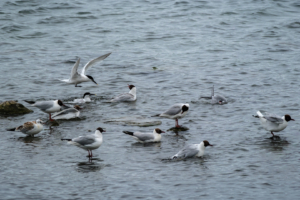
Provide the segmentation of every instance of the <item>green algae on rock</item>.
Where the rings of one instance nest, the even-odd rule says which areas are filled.
[[[25,114],[33,112],[33,111],[27,108],[21,104],[16,102],[17,101],[10,100],[12,101],[6,101],[1,103],[0,106],[0,114],[3,115],[18,115]]]

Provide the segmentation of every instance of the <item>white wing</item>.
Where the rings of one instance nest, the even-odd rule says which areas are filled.
[[[72,69],[71,74],[71,79],[77,76],[79,76],[78,72],[77,72],[80,61],[80,57],[76,62]]]
[[[112,53],[108,53],[108,54],[103,55],[90,61],[86,64],[82,70],[81,74],[85,75],[86,72],[88,68],[92,66],[94,64],[98,62],[103,60],[111,54]]]

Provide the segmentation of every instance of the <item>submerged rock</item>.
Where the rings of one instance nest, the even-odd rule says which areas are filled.
[[[12,101],[6,101],[0,104],[0,114],[5,115],[18,115],[25,114],[33,112],[33,111],[27,108],[21,104],[11,100]]]
[[[110,119],[105,121],[105,123],[112,123],[124,125],[129,125],[142,127],[155,126],[159,125],[163,122],[148,118],[147,118],[140,116],[127,116],[125,117],[116,118]]]

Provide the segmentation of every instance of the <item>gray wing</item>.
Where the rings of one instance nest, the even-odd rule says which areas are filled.
[[[52,117],[52,118],[56,118],[55,117],[64,115],[71,114],[78,112],[78,110],[74,108],[69,108],[67,109],[66,109],[57,113],[53,114]]]
[[[122,94],[116,97],[111,100],[112,102],[125,101],[133,101],[134,100],[134,96],[133,95],[128,93],[123,93],[125,94]]]
[[[193,144],[189,144],[187,145],[174,156],[175,157],[180,158],[184,158],[193,157],[199,152],[197,148],[197,145]]]
[[[176,115],[180,113],[182,109],[182,104],[174,104],[173,106],[163,113],[160,115],[169,115],[173,116],[171,115]]]
[[[154,138],[153,133],[146,133],[136,132],[132,135],[134,136],[138,138],[138,139],[142,141],[153,140]]]
[[[42,102],[37,102],[32,106],[34,106],[42,110],[43,111],[45,111],[50,108],[54,105],[54,102],[52,101],[40,101]]]
[[[95,136],[93,135],[90,135],[86,136],[82,136],[72,139],[72,141],[84,146],[86,145],[90,145],[94,143],[96,140],[95,141]]]
[[[263,117],[269,121],[273,122],[274,123],[280,124],[283,123],[283,119],[281,117],[274,114],[268,113],[266,113]]]
[[[73,78],[77,78],[75,77],[79,76],[78,72],[77,72],[80,61],[80,58],[79,58],[74,65],[71,71],[71,75],[70,78],[72,79]]]
[[[92,66],[94,64],[98,62],[103,60],[111,54],[112,53],[108,53],[108,54],[103,55],[90,61],[86,64],[82,70],[81,74],[85,74],[88,68]]]

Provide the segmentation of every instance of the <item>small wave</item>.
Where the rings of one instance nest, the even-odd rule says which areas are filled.
[[[300,22],[295,22],[288,24],[287,27],[290,28],[300,28]]]
[[[17,13],[22,14],[31,14],[36,13],[36,11],[31,9],[23,9],[25,10],[21,10]]]

